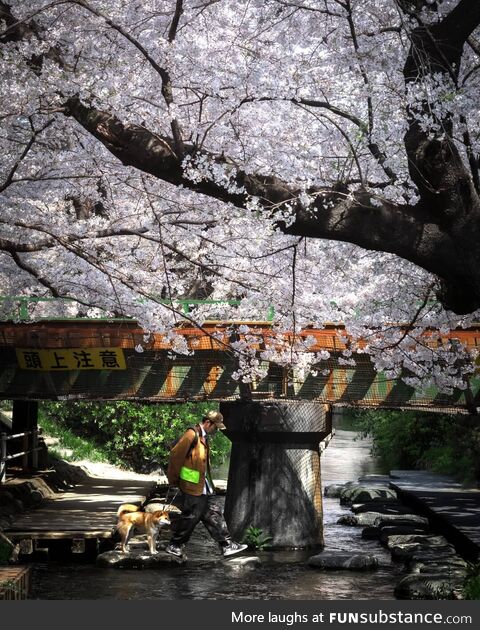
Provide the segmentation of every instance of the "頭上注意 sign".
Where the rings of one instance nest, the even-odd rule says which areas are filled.
[[[103,348],[80,348],[58,349],[16,349],[17,360],[20,368],[27,370],[54,371],[67,370],[122,370],[126,369],[126,365],[123,350],[120,348]]]

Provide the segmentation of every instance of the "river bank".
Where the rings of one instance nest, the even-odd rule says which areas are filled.
[[[340,525],[338,521],[352,513],[349,505],[341,505],[337,498],[326,496],[324,500],[324,520],[325,552],[371,555],[377,558],[378,566],[375,571],[363,572],[339,570],[319,571],[308,566],[308,558],[314,554],[314,550],[296,551],[264,551],[253,554],[254,558],[244,562],[230,562],[223,560],[216,546],[200,525],[188,545],[188,562],[184,565],[138,570],[123,570],[105,569],[81,560],[54,561],[50,560],[32,562],[32,586],[31,597],[35,599],[313,599],[395,599],[394,590],[404,572],[404,563],[393,562],[389,548],[380,546],[378,539],[364,539],[361,527]],[[322,457],[322,487],[346,483],[363,476],[383,473],[378,463],[370,454],[371,441],[360,438],[355,431],[338,429]],[[127,473],[105,464],[95,463],[89,467],[89,474],[123,477],[131,480],[160,479],[156,476]],[[169,537],[163,533],[163,543]]]
[[[380,558],[377,571],[364,573],[339,571],[321,572],[308,567],[306,560],[314,551],[264,551],[258,553],[259,563],[251,564],[230,563],[223,560],[216,546],[206,534],[202,525],[197,528],[188,546],[189,561],[185,565],[159,569],[129,570],[113,570],[76,562],[38,562],[33,565],[31,598],[40,599],[285,599],[394,599],[393,591],[401,569],[392,562],[389,553],[371,541],[363,540],[359,528],[345,528],[336,523],[349,509],[340,505],[336,499],[324,498],[325,549],[343,550],[348,553],[375,553]],[[379,472],[377,463],[370,457],[370,440],[356,440],[357,433],[339,429],[322,457],[322,484],[347,481],[363,474]]]

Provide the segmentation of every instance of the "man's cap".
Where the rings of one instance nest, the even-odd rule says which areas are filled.
[[[223,416],[220,412],[216,411],[210,411],[205,414],[204,419],[204,420],[208,420],[216,425],[216,428],[222,430],[226,429],[226,427],[223,422]]]

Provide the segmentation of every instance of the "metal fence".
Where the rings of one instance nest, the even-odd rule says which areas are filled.
[[[42,448],[38,446],[38,427],[30,431],[10,435],[10,434],[0,433],[0,484],[6,483],[7,466],[7,462],[15,459],[22,458],[22,469],[25,470],[29,469],[28,455],[32,454],[32,464],[31,468],[38,469],[38,451]],[[22,438],[22,451],[12,454],[7,454],[7,441]]]

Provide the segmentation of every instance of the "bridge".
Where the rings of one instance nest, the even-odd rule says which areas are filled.
[[[376,371],[367,354],[353,354],[354,363],[344,363],[342,353],[349,348],[349,340],[343,325],[329,323],[321,329],[306,329],[296,334],[286,333],[280,341],[275,337],[271,321],[231,322],[207,322],[200,330],[187,322],[180,323],[175,331],[182,339],[184,354],[176,354],[176,337],[147,333],[133,320],[49,319],[33,322],[0,322],[0,399],[14,399],[13,432],[36,430],[37,400],[126,400],[155,403],[215,400],[220,401],[232,446],[229,485],[225,507],[227,521],[234,536],[241,536],[246,527],[252,524],[270,533],[276,546],[307,547],[322,544],[322,504],[320,478],[321,473],[319,443],[331,434],[332,405],[346,406],[427,409],[471,413],[480,405],[480,378],[472,377],[466,391],[456,390],[447,396],[434,388],[421,393],[398,379],[391,379]],[[264,373],[249,384],[239,382],[233,376],[238,367],[238,357],[232,344],[247,339],[258,354],[272,344],[282,344],[284,349],[303,344],[305,352],[327,352],[315,372],[305,373],[295,367],[287,368],[258,359]],[[480,325],[439,335],[434,331],[425,331],[422,343],[436,349],[455,341],[470,349],[480,347]],[[288,522],[286,515],[296,513],[295,523]]]
[[[432,387],[424,392],[417,391],[399,379],[392,379],[376,371],[367,354],[353,354],[354,364],[346,365],[341,354],[347,347],[345,328],[341,325],[329,324],[322,329],[306,329],[295,335],[285,333],[283,340],[286,348],[305,341],[305,352],[328,351],[329,358],[321,362],[314,373],[306,374],[295,368],[283,368],[276,364],[259,360],[265,374],[246,386],[231,376],[238,368],[238,360],[231,346],[232,342],[245,339],[242,324],[249,324],[249,337],[254,337],[253,346],[259,353],[273,342],[272,322],[207,322],[201,330],[189,324],[180,324],[176,332],[185,337],[188,354],[175,354],[175,342],[161,334],[147,334],[133,320],[46,320],[33,323],[0,323],[0,399],[33,400],[124,400],[158,402],[217,401],[244,399],[259,400],[309,400],[338,405],[396,408],[431,408],[462,412],[480,406],[480,378],[471,378],[468,391],[456,390],[451,394],[444,394]],[[438,348],[454,339],[468,348],[480,347],[480,326],[445,333],[439,338],[425,333],[425,344]]]

